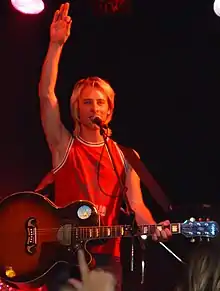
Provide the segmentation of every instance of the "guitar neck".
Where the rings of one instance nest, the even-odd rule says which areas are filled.
[[[82,238],[83,240],[90,239],[104,239],[109,238],[126,237],[146,235],[150,236],[154,233],[156,229],[162,230],[162,226],[160,225],[143,225],[139,226],[137,231],[134,233],[132,233],[132,226],[130,225],[117,225],[113,226],[103,226],[81,227],[74,227],[73,234],[76,238]],[[172,223],[169,227],[172,234],[176,234],[181,233],[181,223]]]

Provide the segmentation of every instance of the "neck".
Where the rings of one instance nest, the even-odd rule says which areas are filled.
[[[94,129],[92,130],[83,126],[81,126],[79,136],[86,141],[96,143],[103,142],[103,138],[101,134],[100,135],[100,131],[99,129],[95,130]]]

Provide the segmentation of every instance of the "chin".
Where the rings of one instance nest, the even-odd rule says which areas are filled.
[[[94,131],[100,130],[99,126],[98,126],[94,124],[88,124],[84,126],[86,127],[86,128],[91,130]]]

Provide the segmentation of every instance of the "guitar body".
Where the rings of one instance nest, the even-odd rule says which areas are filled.
[[[92,263],[92,257],[86,248],[87,241],[79,241],[72,235],[71,226],[94,226],[99,225],[99,217],[93,204],[87,201],[77,201],[63,208],[56,207],[50,200],[39,194],[32,192],[22,192],[16,193],[3,200],[0,205],[0,277],[10,285],[22,288],[23,284],[38,287],[44,283],[46,277],[56,264],[70,264],[77,267],[77,251],[79,247],[84,247],[88,265]]]
[[[10,286],[22,289],[26,289],[27,286],[36,288],[42,286],[46,281],[50,273],[57,264],[68,264],[74,267],[78,266],[77,251],[80,247],[84,249],[87,263],[90,267],[94,261],[89,250],[89,245],[97,244],[103,243],[103,239],[138,236],[145,234],[150,235],[154,233],[157,228],[162,229],[162,225],[139,225],[137,230],[135,222],[131,225],[100,226],[100,218],[95,207],[91,202],[82,200],[74,202],[60,209],[48,199],[41,195],[33,192],[22,192],[16,193],[4,199],[0,204],[0,278]],[[219,225],[214,221],[197,221],[193,220],[185,220],[184,223],[172,223],[169,228],[173,234],[183,234],[189,238],[196,237],[213,238],[217,236],[219,232]]]

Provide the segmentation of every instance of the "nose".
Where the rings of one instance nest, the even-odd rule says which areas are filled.
[[[93,102],[92,103],[91,108],[93,112],[97,112],[98,110],[98,105],[95,101]]]

